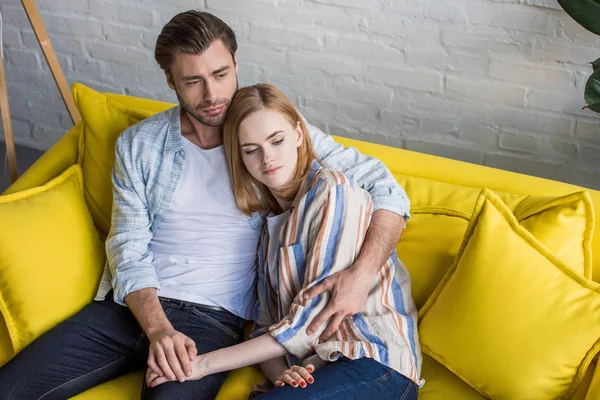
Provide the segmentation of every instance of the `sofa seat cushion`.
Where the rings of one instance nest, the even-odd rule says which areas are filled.
[[[90,389],[72,398],[74,400],[102,399],[121,400],[131,400],[140,398],[142,386],[144,381],[144,373],[140,371],[123,376]],[[256,368],[250,367],[246,367],[229,372],[227,377],[216,399],[217,400],[246,400],[251,390],[257,383],[262,382],[265,378]]]
[[[482,394],[495,399],[540,399],[569,398],[575,394],[592,360],[600,349],[600,285],[575,273],[555,256],[551,251],[520,225],[508,207],[492,192],[484,189],[477,202],[455,262],[419,314],[419,331],[423,352],[437,360]]]

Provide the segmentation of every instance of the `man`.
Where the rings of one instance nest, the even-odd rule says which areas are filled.
[[[259,215],[245,216],[235,206],[222,147],[221,128],[229,105],[237,89],[237,44],[233,31],[217,17],[207,13],[189,11],[177,15],[164,27],[157,40],[155,58],[165,73],[169,87],[176,92],[180,105],[150,118],[126,130],[117,141],[115,166],[113,171],[114,199],[111,230],[106,242],[109,267],[94,302],[38,339],[0,370],[0,399],[67,398],[120,375],[148,367],[172,381],[153,389],[143,388],[143,398],[211,399],[215,397],[226,375],[216,374],[197,381],[184,382],[191,371],[190,362],[196,355],[238,343],[244,320],[250,319],[254,296],[256,247],[262,222]],[[410,206],[404,191],[380,162],[343,148],[317,129],[309,127],[317,155],[325,166],[341,170],[371,192],[376,210],[360,256],[350,269],[326,279],[307,295],[313,297],[327,291],[332,292],[329,305],[309,328],[330,337],[344,318],[362,309],[372,282],[399,239]]]

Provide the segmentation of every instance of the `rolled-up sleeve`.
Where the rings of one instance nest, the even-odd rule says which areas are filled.
[[[354,180],[372,195],[374,211],[382,209],[391,211],[405,218],[405,222],[410,219],[410,202],[405,190],[395,179],[387,167],[378,159],[364,155],[352,147],[345,148],[334,140],[331,136],[324,133],[318,128],[309,124],[305,119],[304,121],[308,128],[316,155],[323,166],[334,170],[338,170],[348,177]]]
[[[113,186],[113,205],[111,223],[111,228],[106,241],[107,258],[112,276],[112,284],[114,291],[114,299],[118,304],[125,305],[124,299],[129,294],[135,291],[150,287],[157,288],[161,287],[152,262],[153,256],[149,246],[152,237],[151,222],[145,191],[145,186],[136,168],[134,151],[132,149],[132,142],[129,134],[126,130],[117,141],[116,148],[116,158],[112,176]]]

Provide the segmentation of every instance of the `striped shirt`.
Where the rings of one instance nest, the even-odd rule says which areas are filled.
[[[309,336],[305,331],[311,322],[328,303],[329,293],[325,293],[311,300],[304,300],[303,295],[308,289],[329,276],[350,267],[358,256],[370,222],[373,204],[370,194],[339,172],[323,168],[315,161],[308,178],[303,182],[290,210],[290,215],[281,226],[278,237],[270,238],[268,230],[264,228],[258,254],[258,300],[253,312],[256,328],[252,338],[268,332],[293,355],[301,359],[317,354],[323,360],[334,361],[343,356],[352,359],[369,357],[397,371],[419,385],[423,384],[420,374],[422,361],[417,329],[417,311],[411,296],[411,281],[407,270],[398,260],[395,252],[380,269],[363,311],[343,321],[338,330],[329,340],[320,343],[319,338],[325,326]],[[270,240],[279,240],[279,261],[270,266],[267,255]]]

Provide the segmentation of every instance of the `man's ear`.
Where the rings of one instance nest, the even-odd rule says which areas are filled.
[[[304,138],[304,134],[300,121],[297,121],[296,129],[295,130],[297,135],[296,138],[296,143],[297,147],[300,147],[302,145]]]
[[[167,70],[164,70],[164,71],[168,85],[172,90],[176,90],[171,73]]]
[[[238,64],[237,55],[235,54],[233,54],[233,60],[236,74],[237,76],[238,70]]]

